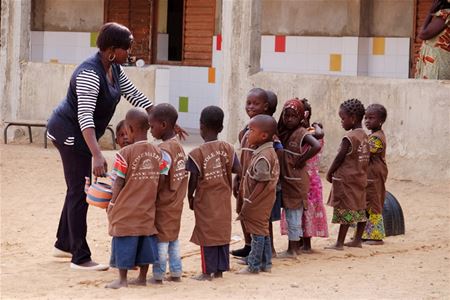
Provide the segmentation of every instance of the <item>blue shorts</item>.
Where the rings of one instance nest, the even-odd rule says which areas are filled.
[[[158,259],[157,240],[155,235],[151,236],[136,236],[114,237],[112,239],[112,249],[111,253],[110,266],[120,269],[131,269],[137,266],[146,265],[154,263]]]
[[[272,222],[281,220],[281,190],[277,190],[276,193],[276,197],[273,208],[272,209],[270,220]]]

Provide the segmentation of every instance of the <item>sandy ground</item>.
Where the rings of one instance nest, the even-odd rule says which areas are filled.
[[[0,145],[1,162],[1,298],[90,299],[136,299],[141,298],[164,299],[264,299],[290,299],[294,297],[311,299],[340,298],[369,299],[401,298],[406,299],[450,299],[450,215],[449,206],[450,184],[437,182],[430,185],[389,179],[387,187],[402,203],[406,221],[406,235],[387,238],[384,246],[366,246],[361,249],[347,249],[341,252],[322,250],[324,246],[333,243],[336,237],[338,225],[330,225],[331,238],[313,240],[314,253],[301,255],[297,260],[274,260],[273,273],[247,276],[233,274],[242,267],[232,258],[232,271],[225,274],[223,279],[210,282],[198,282],[189,278],[200,271],[200,256],[197,247],[189,242],[194,222],[193,213],[185,205],[180,236],[184,270],[183,283],[166,283],[162,286],[133,287],[114,291],[105,289],[104,285],[118,276],[114,268],[104,272],[71,271],[68,260],[52,258],[51,253],[65,193],[65,185],[59,155],[54,148],[45,149],[40,144]],[[103,210],[93,207],[88,211],[88,239],[94,259],[107,264],[110,252],[110,238],[107,233],[107,219]],[[278,251],[284,250],[287,245],[286,237],[279,236],[279,224],[275,223],[275,244]],[[240,235],[239,223],[233,222],[233,235]],[[115,151],[105,151],[105,154],[111,163]],[[326,182],[324,196],[328,195],[330,185]],[[240,242],[230,247],[235,248],[242,246]],[[138,273],[131,271],[130,278]],[[327,208],[330,220],[331,210]]]

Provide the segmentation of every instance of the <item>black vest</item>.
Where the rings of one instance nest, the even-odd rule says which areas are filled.
[[[112,73],[114,80],[114,85],[108,84],[107,76],[101,61],[100,53],[89,58],[78,66],[72,75],[66,97],[53,112],[47,124],[48,131],[55,139],[56,143],[63,145],[68,137],[74,137],[74,147],[78,150],[91,153],[83,137],[78,120],[78,100],[76,92],[76,79],[79,74],[85,70],[93,70],[99,77],[100,82],[96,105],[93,116],[93,120],[95,125],[95,132],[97,141],[103,135],[114,113],[121,96],[120,83],[119,85],[120,66],[112,63]]]

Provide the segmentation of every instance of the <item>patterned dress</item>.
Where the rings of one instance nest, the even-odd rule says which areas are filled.
[[[422,79],[437,79],[446,80],[450,79],[450,9],[443,9],[436,12],[434,16],[442,18],[445,22],[445,28],[436,36],[428,40],[423,41],[416,66],[416,71],[415,78]]]
[[[317,155],[307,161],[307,168],[310,179],[310,187],[308,195],[308,209],[303,212],[302,223],[303,237],[328,237],[328,230],[326,212],[323,202],[322,191],[322,184],[319,172],[319,166],[322,150]],[[283,209],[280,225],[282,235],[287,235],[287,224],[284,211]],[[322,149],[323,149],[324,140],[320,140]]]

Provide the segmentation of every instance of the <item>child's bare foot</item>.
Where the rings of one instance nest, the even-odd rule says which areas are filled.
[[[382,240],[367,240],[363,241],[365,243],[363,244],[370,245],[383,245],[384,243],[384,241]]]
[[[203,274],[200,274],[196,276],[195,276],[191,278],[199,281],[211,281],[212,279],[211,275],[210,274],[206,274],[202,273]]]
[[[133,285],[142,286],[146,286],[147,284],[146,279],[137,278],[135,279],[130,280],[129,279],[128,284]]]
[[[215,277],[213,278],[223,278],[223,272],[215,272],[213,276]]]
[[[335,250],[342,251],[344,249],[343,246],[335,244],[330,246],[324,247],[324,249],[331,250]]]
[[[313,252],[311,248],[307,248],[303,247],[301,250],[302,253],[307,254],[312,254]]]
[[[296,259],[297,255],[296,251],[290,250],[291,251],[288,250],[284,251],[280,253],[275,257],[277,258],[281,258],[281,259],[285,258]]]
[[[122,281],[119,279],[117,280],[115,280],[105,286],[105,288],[116,289],[118,289],[124,287],[128,287],[127,281]]]
[[[149,283],[157,285],[161,285],[163,284],[163,280],[152,278],[148,280]]]
[[[353,240],[353,241],[345,243],[344,242],[344,246],[351,247],[363,248],[362,247],[362,243],[361,241]]]

